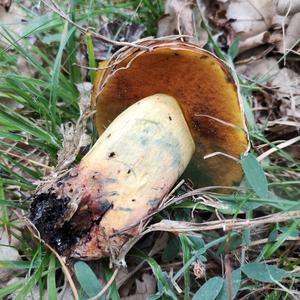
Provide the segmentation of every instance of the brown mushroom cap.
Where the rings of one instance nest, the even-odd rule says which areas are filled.
[[[183,42],[175,41],[148,40],[141,43],[149,49],[143,50],[135,48],[127,48],[119,53],[117,57],[109,62],[112,66],[98,72],[93,92],[92,99],[96,105],[96,126],[99,134],[102,134],[105,129],[121,112],[134,103],[145,97],[158,93],[163,93],[174,97],[180,105],[190,129],[196,145],[196,151],[187,170],[187,176],[192,179],[196,187],[218,185],[232,185],[239,182],[242,176],[241,165],[229,156],[239,159],[241,154],[248,150],[248,142],[242,107],[240,102],[236,83],[224,64],[212,54],[194,45]],[[223,154],[204,159],[205,156],[216,152]]]

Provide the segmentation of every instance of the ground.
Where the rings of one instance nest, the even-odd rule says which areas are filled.
[[[0,1],[0,199],[1,219],[0,264],[0,299],[75,299],[88,299],[103,291],[102,299],[239,299],[299,299],[299,240],[300,194],[299,165],[300,88],[299,75],[300,1],[215,0],[211,1],[164,0],[90,1]],[[243,180],[228,195],[214,190],[196,190],[188,179],[175,190],[175,197],[153,217],[145,235],[126,255],[127,268],[118,268],[107,259],[88,262],[66,260],[42,242],[29,220],[32,195],[36,189],[79,162],[97,138],[90,105],[90,87],[95,78],[97,63],[108,58],[124,45],[149,36],[160,37],[173,35],[211,51],[223,61],[238,84],[246,119],[251,147],[250,151],[237,159],[244,172]]]

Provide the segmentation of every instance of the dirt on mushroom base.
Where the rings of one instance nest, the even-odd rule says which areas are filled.
[[[101,217],[112,205],[106,201],[93,201],[95,197],[99,197],[101,190],[101,186],[96,179],[94,186],[89,185],[90,190],[83,190],[87,183],[76,183],[78,171],[76,167],[66,176],[58,180],[52,187],[48,189],[48,192],[44,190],[40,193],[34,194],[30,212],[30,220],[38,230],[42,238],[62,255],[67,256],[71,255],[73,248],[81,239],[87,235],[92,226],[100,221]],[[90,176],[94,179],[100,174],[95,174]],[[80,190],[75,187],[81,186]],[[93,192],[94,197],[90,197]],[[83,206],[84,210],[82,211]]]

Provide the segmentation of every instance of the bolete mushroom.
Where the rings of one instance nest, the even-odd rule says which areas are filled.
[[[31,208],[31,219],[44,239],[64,255],[92,259],[110,255],[116,255],[129,238],[139,233],[139,226],[130,226],[140,221],[158,206],[163,198],[170,190],[189,164],[187,171],[197,187],[205,185],[231,185],[240,181],[242,174],[239,164],[230,157],[238,158],[248,147],[247,136],[241,107],[235,82],[223,63],[210,53],[190,44],[176,41],[148,41],[140,43],[148,49],[126,48],[110,62],[104,71],[99,70],[91,101],[97,106],[96,124],[100,137],[93,147],[80,163],[48,188],[36,193]],[[206,160],[203,157],[213,153],[222,153]]]
[[[229,157],[239,158],[241,154],[248,149],[248,142],[242,106],[240,101],[236,83],[225,64],[211,53],[189,43],[171,40],[147,40],[141,44],[149,49],[143,50],[135,48],[126,49],[110,62],[111,67],[98,72],[92,96],[93,104],[96,104],[96,126],[100,136],[107,126],[124,110],[137,101],[154,94],[161,93],[173,96],[178,102],[183,111],[185,117],[196,145],[196,152],[188,168],[188,176],[194,183],[196,187],[216,185],[232,185],[239,182],[242,176],[242,171],[239,164]],[[204,159],[206,155],[210,155],[214,153],[221,154],[208,159]]]

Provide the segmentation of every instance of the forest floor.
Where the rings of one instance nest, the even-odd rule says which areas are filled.
[[[0,0],[0,233],[0,299],[90,299],[102,290],[104,294],[99,299],[259,299],[300,299],[299,285],[300,267],[300,134],[300,1],[248,0],[216,0],[208,1],[194,0],[56,1]],[[90,262],[66,261],[34,237],[28,221],[31,195],[43,179],[52,175],[67,157],[70,165],[78,162],[96,139],[92,116],[79,128],[79,118],[90,109],[90,90],[97,63],[110,58],[120,47],[120,42],[132,42],[145,37],[163,37],[172,35],[195,44],[213,53],[226,63],[238,82],[251,144],[250,152],[238,158],[245,175],[242,181],[232,194],[221,194],[216,191],[200,191],[182,201],[173,203],[154,217],[150,224],[166,219],[186,223],[185,232],[168,233],[162,226],[158,232],[150,232],[136,244],[126,257],[127,268],[118,269],[106,259]],[[187,178],[175,193],[182,194],[193,190]],[[199,230],[191,226],[195,223],[199,224]],[[103,42],[103,36],[113,41]]]

